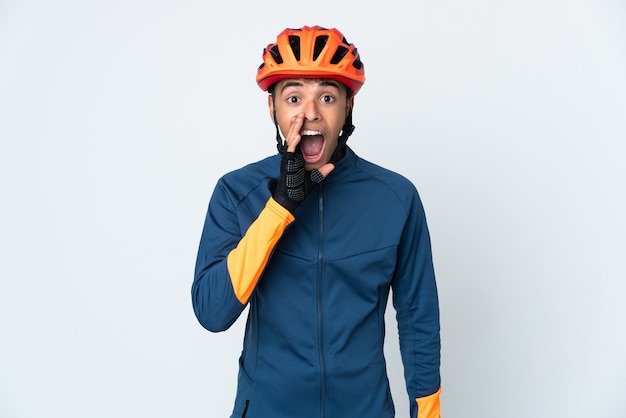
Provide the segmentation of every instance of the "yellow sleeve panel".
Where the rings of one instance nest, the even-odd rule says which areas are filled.
[[[440,400],[441,386],[438,391],[431,395],[419,398],[416,398],[417,406],[417,418],[440,418]]]
[[[236,248],[229,253],[227,259],[227,266],[235,294],[238,300],[243,304],[247,303],[268,261],[272,251],[287,227],[295,218],[290,212],[270,197],[266,205],[257,218],[250,226]]]

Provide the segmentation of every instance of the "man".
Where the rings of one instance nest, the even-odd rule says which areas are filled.
[[[394,416],[383,351],[385,310],[390,289],[397,314],[401,352],[413,418],[439,418],[440,352],[438,300],[428,231],[423,209],[416,189],[406,178],[361,159],[345,144],[354,127],[351,123],[354,96],[365,81],[364,68],[356,49],[338,30],[306,26],[300,29],[286,29],[265,49],[257,77],[258,86],[269,92],[268,103],[271,118],[276,125],[279,153],[225,175],[219,181],[211,198],[199,249],[192,292],[194,311],[201,325],[215,333],[229,328],[246,306],[250,306],[241,358],[237,393],[232,418],[388,418]]]

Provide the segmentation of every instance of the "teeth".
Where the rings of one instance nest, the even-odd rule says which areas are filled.
[[[321,135],[321,132],[317,131],[309,130],[303,130],[300,135],[302,136],[306,136]]]

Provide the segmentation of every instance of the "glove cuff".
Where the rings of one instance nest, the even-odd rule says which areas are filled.
[[[268,188],[271,193],[274,200],[283,207],[293,214],[297,207],[298,207],[299,203],[289,198],[284,192],[278,185],[278,181],[275,179],[270,179],[268,183]]]

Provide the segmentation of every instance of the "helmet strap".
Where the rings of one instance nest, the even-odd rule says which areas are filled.
[[[277,151],[281,154],[283,154],[287,149],[287,145],[280,134],[280,131],[277,119],[275,105],[275,97],[272,90],[271,90],[270,94],[272,99],[273,105],[273,118],[276,130]]]
[[[355,127],[352,123],[352,109],[350,109],[345,121],[338,139],[337,147],[331,156],[330,161],[331,162],[335,163],[339,158],[342,154],[345,148],[348,139],[354,131]]]

